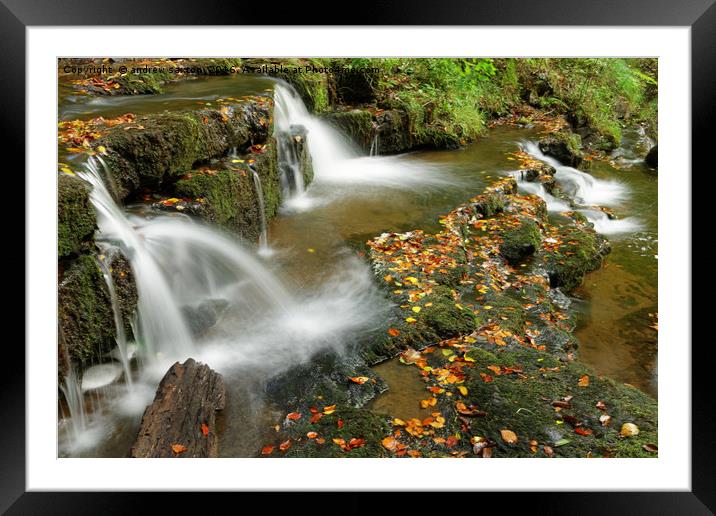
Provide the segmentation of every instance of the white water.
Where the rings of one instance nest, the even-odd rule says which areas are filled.
[[[260,214],[261,230],[259,238],[259,254],[263,256],[270,256],[271,251],[268,245],[268,234],[263,191],[261,180],[258,174],[255,170],[251,170],[257,195],[259,214]]]
[[[600,210],[591,207],[596,206],[619,206],[624,200],[628,198],[629,192],[625,185],[615,180],[603,180],[571,167],[565,166],[555,159],[542,153],[536,142],[524,141],[520,143],[521,149],[533,157],[554,167],[556,171],[555,178],[561,190],[571,198],[577,210],[581,213],[594,225],[595,231],[602,234],[609,235],[634,232],[642,229],[642,224],[638,219],[631,217],[623,219],[612,219]],[[572,209],[569,204],[556,198],[548,193],[542,185],[519,180],[517,175],[518,181],[518,186],[525,191],[536,194],[545,199],[549,211],[568,211]]]
[[[287,134],[292,126],[303,126],[307,131],[307,142],[312,161],[314,173],[314,181],[319,184],[375,186],[391,188],[410,188],[422,185],[445,186],[455,185],[454,178],[447,178],[442,168],[436,164],[429,164],[407,159],[403,156],[364,156],[345,135],[327,123],[309,113],[299,96],[292,87],[283,83],[278,83],[275,87],[275,122],[277,139],[280,134]],[[285,203],[289,209],[300,210],[307,209],[328,201],[315,198],[304,191],[300,166],[286,166],[292,175],[294,184],[300,184],[301,188]],[[287,156],[287,161],[298,162],[289,150],[284,150],[283,155]],[[282,161],[282,146],[279,146],[279,160]],[[378,143],[376,139],[376,153]]]
[[[371,145],[369,154],[371,157],[378,156],[379,154],[379,134],[377,131],[373,138]]]

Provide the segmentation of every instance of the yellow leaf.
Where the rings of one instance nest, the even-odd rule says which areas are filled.
[[[413,312],[418,313],[421,311],[421,307],[417,306],[413,306],[412,309]]]
[[[415,323],[417,320],[411,317],[405,318],[406,322],[411,323]]]
[[[468,394],[468,390],[466,387],[462,386],[458,386],[458,390],[463,396],[467,396]]]
[[[104,146],[100,145],[97,149],[99,153],[104,154],[106,154],[106,148]]]
[[[589,384],[589,377],[588,375],[584,375],[582,376],[581,376],[578,382],[578,386],[581,387],[587,387]]]
[[[518,438],[516,434],[512,431],[507,429],[503,429],[500,431],[502,439],[508,444],[513,444],[517,442]]]

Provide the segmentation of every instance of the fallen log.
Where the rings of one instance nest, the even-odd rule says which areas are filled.
[[[225,403],[225,388],[222,376],[209,367],[190,358],[182,364],[176,362],[164,376],[157,390],[153,403],[148,406],[144,413],[137,438],[130,451],[130,456],[136,458],[181,457],[193,458],[218,457],[218,441],[215,422],[216,411],[223,410]]]

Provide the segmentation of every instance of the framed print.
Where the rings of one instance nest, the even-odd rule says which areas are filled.
[[[6,363],[3,506],[11,512],[126,512],[146,502],[122,492],[137,491],[178,491],[529,491],[528,507],[536,497],[559,513],[625,511],[712,513],[714,477],[707,352],[691,340],[691,171],[705,144],[713,106],[715,8],[708,1],[674,5],[543,5],[416,7],[409,17],[389,10],[376,22],[361,13],[345,27],[319,17],[303,27],[284,10],[266,27],[226,18],[214,7],[112,5],[4,2],[3,10],[4,122],[9,130],[8,152],[19,155],[24,127],[24,174],[9,175],[25,193],[26,350]],[[130,23],[129,12],[142,12],[141,25]]]

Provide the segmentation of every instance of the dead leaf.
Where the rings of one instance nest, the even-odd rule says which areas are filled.
[[[300,413],[294,412],[287,414],[286,418],[290,420],[297,420],[301,418],[302,417]]]
[[[518,438],[516,434],[512,431],[508,429],[503,429],[500,431],[503,441],[504,441],[508,444],[513,444],[517,442]]]
[[[276,446],[271,445],[267,445],[262,448],[261,454],[264,455],[268,455],[272,453],[275,447]]]
[[[587,387],[589,384],[589,377],[588,375],[584,375],[579,378],[578,385],[580,387]]]
[[[357,377],[349,377],[349,381],[350,380],[355,383],[361,385],[365,383],[370,380],[370,378],[365,376],[361,376]]]
[[[202,423],[201,426],[201,431],[204,436],[208,436],[209,431],[209,427],[204,423]]]
[[[172,451],[176,454],[179,454],[187,451],[187,447],[181,444],[172,444],[171,447]]]
[[[279,448],[281,451],[285,451],[289,449],[290,448],[292,444],[290,439],[288,439],[280,444],[279,447]]]
[[[632,423],[624,423],[621,428],[620,435],[623,437],[628,437],[635,436],[639,434],[639,430],[638,426]]]

